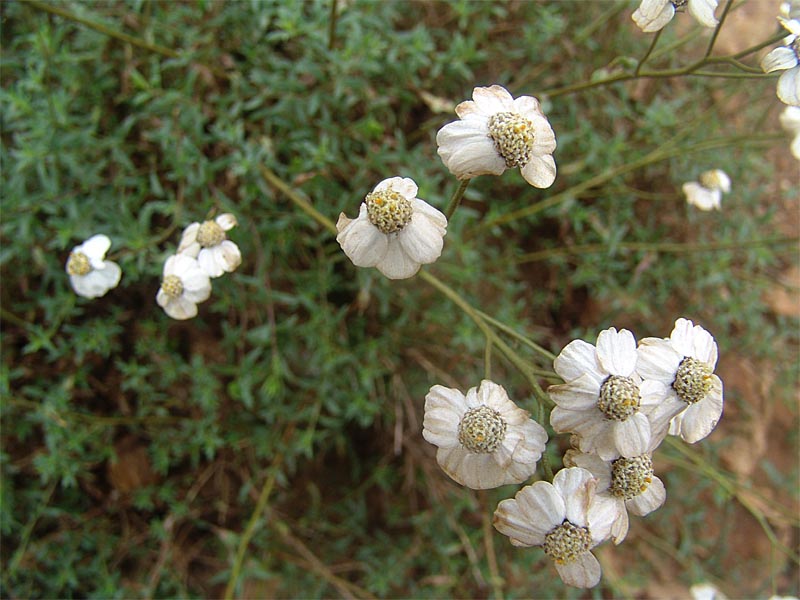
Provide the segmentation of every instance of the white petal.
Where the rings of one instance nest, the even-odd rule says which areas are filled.
[[[603,460],[596,454],[589,454],[573,450],[569,450],[565,453],[564,460],[565,466],[576,466],[588,470],[598,482],[597,487],[597,492],[603,492],[607,490],[611,482],[611,464]]]
[[[687,203],[694,206],[703,211],[709,211],[713,209],[719,209],[721,205],[721,194],[720,190],[712,190],[704,187],[696,182],[688,182],[683,184],[682,189],[686,197]]]
[[[599,396],[600,386],[596,380],[588,374],[584,374],[578,378],[573,380],[568,383],[560,385],[553,385],[548,388],[548,393],[556,404],[561,407],[568,410],[587,410],[596,406]]]
[[[588,525],[592,540],[592,546],[599,544],[614,535],[616,544],[622,541],[626,535],[628,526],[627,511],[622,500],[606,494],[598,494],[593,497],[588,509]]]
[[[553,481],[553,486],[565,501],[565,517],[574,524],[583,527],[588,525],[588,509],[591,501],[594,497],[597,485],[597,481],[588,470],[576,466],[559,470]]]
[[[215,221],[224,231],[228,231],[239,224],[235,216],[231,213],[223,213],[216,218]]]
[[[442,255],[444,231],[438,225],[422,213],[414,212],[408,225],[396,235],[396,243],[400,245],[406,255],[416,262],[422,264],[429,264],[434,262]]]
[[[688,5],[688,11],[699,23],[706,27],[714,28],[719,23],[713,14],[716,9],[718,4],[718,0],[689,0]]]
[[[800,106],[800,67],[794,67],[781,75],[778,82],[777,89],[777,95],[780,100],[786,104],[793,106]]]
[[[383,260],[387,252],[389,243],[388,236],[376,228],[369,220],[366,213],[366,205],[362,203],[359,217],[354,220],[349,220],[342,213],[337,224],[339,232],[336,238],[345,253],[356,266],[363,267],[373,267]]]
[[[506,89],[498,85],[493,85],[489,87],[476,87],[473,91],[472,97],[476,105],[484,114],[491,115],[500,112],[504,112],[512,110],[513,106],[513,97]]]
[[[200,250],[201,246],[196,240],[198,232],[200,227],[200,223],[195,222],[185,228],[177,251],[178,254],[186,254],[196,258]]]
[[[566,516],[566,505],[563,498],[551,483],[540,481],[525,487],[516,494],[515,499],[522,513],[528,520],[527,526],[529,530],[543,536],[562,523]]]
[[[419,188],[411,178],[393,177],[384,180],[377,184],[373,191],[374,192],[388,190],[392,190],[400,194],[410,200],[416,197]]]
[[[613,375],[628,377],[632,375],[636,367],[637,357],[636,340],[630,331],[623,329],[618,332],[614,327],[600,332],[597,341],[597,359],[603,369]]]
[[[195,317],[198,312],[197,305],[184,297],[180,297],[175,299],[171,299],[167,304],[163,305],[163,307],[167,315],[176,320],[184,320]]]
[[[74,251],[80,252],[86,255],[90,262],[94,259],[102,261],[111,245],[111,240],[106,235],[98,234],[93,236],[84,242],[80,246],[76,247]]]
[[[472,489],[490,489],[512,483],[519,483],[509,479],[506,470],[499,467],[490,454],[475,454],[467,451],[462,448],[440,448],[437,452],[437,461],[443,470],[455,481]]]
[[[544,114],[541,108],[539,101],[535,97],[529,96],[521,96],[513,100],[513,111],[532,121],[536,117],[543,117]]]
[[[383,274],[390,279],[403,279],[411,277],[419,271],[421,264],[406,252],[402,244],[396,239],[390,239],[385,254],[379,262],[375,265],[379,270]]]
[[[459,179],[464,179],[486,174],[491,175],[501,175],[506,169],[505,160],[497,151],[494,143],[488,134],[488,124],[476,119],[468,119],[454,122],[444,126],[437,134],[438,153],[447,168]]]
[[[769,52],[761,61],[760,65],[763,71],[767,73],[773,72],[777,70],[784,70],[791,69],[798,65],[798,59],[793,50],[787,47],[778,47]]]
[[[111,261],[104,261],[104,269],[94,269],[84,276],[76,275],[71,275],[70,280],[73,288],[76,294],[88,298],[95,298],[103,296],[111,289],[117,286],[121,277],[121,269],[117,264]]]
[[[663,28],[673,17],[675,13],[674,5],[668,0],[644,0],[639,8],[632,14],[632,18],[639,28],[646,33],[654,32]]]
[[[556,175],[556,165],[552,155],[546,154],[541,156],[532,156],[527,164],[521,170],[523,177],[527,182],[535,187],[542,189],[550,187],[554,182]]]
[[[671,385],[675,378],[678,367],[684,356],[675,349],[669,340],[658,338],[646,338],[641,340],[638,348],[637,371],[643,379],[652,379],[667,385]]]
[[[707,437],[716,426],[722,414],[723,408],[723,400],[722,383],[716,375],[712,375],[714,382],[712,388],[703,400],[689,406],[674,419],[679,423],[679,436],[688,443],[695,443]]]
[[[598,584],[602,575],[602,571],[599,563],[592,553],[587,552],[574,560],[563,564],[555,563],[556,570],[565,584],[580,588],[591,588]]]
[[[657,509],[665,503],[666,495],[666,491],[662,481],[658,477],[654,476],[646,491],[625,502],[629,511],[638,516],[644,516]]]
[[[651,429],[649,421],[646,416],[641,413],[637,412],[624,421],[615,422],[613,428],[615,445],[620,454],[625,457],[635,457],[646,453],[648,449],[651,437]]]
[[[559,376],[567,382],[576,379],[585,373],[593,375],[598,380],[598,389],[601,382],[607,377],[608,373],[602,370],[596,356],[596,349],[594,345],[588,343],[583,340],[574,340],[564,347],[554,361],[554,369]]]

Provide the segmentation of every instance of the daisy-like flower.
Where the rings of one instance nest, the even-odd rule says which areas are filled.
[[[556,148],[555,135],[536,98],[529,96],[522,96],[515,99],[506,89],[496,84],[490,87],[475,87],[472,96],[473,100],[460,103],[455,110],[461,120],[445,125],[437,134],[438,153],[449,170],[460,180],[486,174],[500,175],[508,168],[519,167],[526,181],[537,188],[551,187],[556,175],[556,166],[552,154]]]
[[[654,32],[661,29],[672,20],[676,12],[687,6],[689,12],[701,25],[711,28],[715,27],[718,23],[714,13],[718,5],[718,0],[642,0],[641,4],[632,15],[632,19],[643,32]]]
[[[617,515],[612,503],[596,494],[597,481],[590,472],[582,468],[572,467],[561,470],[556,474],[552,483],[539,481],[520,490],[514,498],[501,501],[494,514],[494,527],[501,533],[508,536],[513,546],[541,546],[546,554],[554,560],[556,569],[564,583],[575,587],[588,588],[597,585],[601,576],[601,566],[590,550],[609,537],[612,524]]]
[[[690,320],[680,318],[676,322],[669,339],[655,338],[646,338],[640,341],[638,370],[641,375],[659,386],[664,403],[673,403],[677,398],[682,404],[682,410],[672,418],[669,427],[669,434],[680,436],[685,442],[694,443],[706,437],[716,426],[723,411],[723,388],[721,380],[713,373],[718,357],[718,347],[710,333]]]
[[[793,140],[790,146],[790,150],[792,154],[796,159],[800,160],[800,107],[796,106],[786,106],[780,117],[780,121],[783,128],[788,132],[794,135]]]
[[[793,106],[800,106],[800,19],[786,19],[782,17],[777,17],[781,23],[791,34],[784,39],[784,46],[773,49],[761,60],[761,67],[764,72],[769,73],[779,70],[785,71],[779,78],[777,86],[777,97],[786,104]]]
[[[184,230],[177,254],[183,254],[197,259],[200,266],[210,277],[215,278],[220,276],[226,272],[232,272],[241,264],[242,258],[239,248],[235,243],[227,239],[226,232],[238,224],[235,216],[229,213],[219,215],[215,220],[209,220],[202,223],[194,222]]]
[[[699,178],[699,182],[687,182],[683,184],[682,189],[686,196],[686,200],[688,204],[696,206],[699,210],[708,211],[715,209],[719,210],[721,205],[721,198],[723,193],[728,193],[731,188],[731,183],[730,179],[726,173],[719,169],[713,169],[702,173]]]
[[[472,489],[491,489],[502,485],[522,483],[536,471],[536,464],[544,450],[547,436],[543,427],[529,418],[528,412],[517,407],[509,398],[503,386],[484,379],[478,387],[469,389],[466,396],[457,390],[438,385],[432,387],[426,397],[423,428],[423,438],[437,446],[437,462],[448,475],[457,482]]]
[[[663,483],[654,473],[652,456],[650,452],[635,457],[627,458],[622,457],[609,461],[605,461],[595,454],[588,454],[573,450],[568,450],[563,458],[565,466],[581,467],[591,472],[597,481],[597,493],[610,497],[616,508],[617,516],[610,531],[615,544],[619,544],[626,536],[629,526],[628,510],[638,516],[644,516],[660,507],[666,499],[666,491]]]
[[[349,219],[344,213],[340,214],[337,224],[337,240],[345,253],[357,267],[375,267],[389,279],[409,278],[418,272],[421,265],[435,262],[441,254],[448,221],[443,213],[416,197],[418,190],[416,183],[410,178],[393,177],[380,182],[361,204],[357,219]]]
[[[211,292],[211,284],[209,275],[200,265],[196,259],[186,254],[177,254],[168,258],[164,266],[162,283],[156,297],[157,303],[164,309],[168,316],[178,320],[183,320],[195,317],[198,313],[197,304],[208,299]]]
[[[103,296],[111,289],[117,286],[121,277],[121,269],[116,263],[105,259],[105,255],[111,245],[111,240],[103,234],[93,236],[72,250],[66,263],[65,270],[69,275],[71,284],[76,294],[88,298],[95,298]]]
[[[613,327],[599,333],[596,346],[581,340],[574,340],[564,348],[554,362],[554,369],[567,383],[550,387],[548,391],[557,406],[551,411],[550,422],[556,432],[572,432],[577,434],[580,449],[585,452],[596,452],[604,461],[620,457],[635,457],[645,453],[666,435],[669,419],[682,409],[679,402],[663,403],[662,387],[643,380],[636,371],[638,354],[633,334],[625,329],[618,331]]]

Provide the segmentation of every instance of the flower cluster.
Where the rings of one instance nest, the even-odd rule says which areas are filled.
[[[767,54],[761,61],[761,66],[764,72],[769,73],[776,71],[784,71],[778,79],[777,90],[777,96],[784,103],[791,106],[800,106],[800,21],[796,18],[789,19],[778,17],[783,27],[790,33],[784,40],[784,46],[776,48]]]
[[[711,28],[716,27],[718,23],[714,13],[718,5],[718,0],[642,0],[641,4],[632,15],[632,19],[642,31],[647,32],[659,31],[669,23],[678,11],[688,8],[688,12],[703,26]]]
[[[600,333],[594,345],[580,339],[570,342],[554,360],[554,369],[565,383],[551,386],[548,391],[556,406],[550,414],[550,424],[556,433],[572,433],[573,447],[563,456],[564,469],[557,472],[552,482],[538,481],[521,489],[514,498],[501,501],[494,514],[494,526],[516,546],[540,546],[552,559],[564,583],[579,587],[592,587],[599,582],[602,569],[590,550],[609,538],[618,545],[628,534],[629,513],[642,517],[659,508],[666,500],[665,485],[654,473],[653,453],[667,435],[675,435],[692,444],[708,436],[722,416],[722,382],[714,373],[718,352],[716,342],[705,329],[684,318],[677,320],[669,338],[645,338],[637,344],[632,332],[610,328]],[[510,400],[504,388],[486,379],[465,394],[437,384],[426,395],[422,437],[437,447],[436,460],[447,475],[459,484],[478,490],[525,482],[535,473],[548,438],[544,428]]]
[[[157,304],[163,308],[167,315],[177,320],[183,320],[195,317],[198,312],[197,305],[211,297],[211,279],[233,271],[240,265],[242,259],[240,251],[235,243],[227,239],[226,232],[237,225],[236,217],[229,213],[225,213],[212,220],[201,223],[196,222],[189,225],[184,231],[176,254],[169,257],[164,265],[162,282],[156,296]]]
[[[698,182],[693,181],[684,183],[682,189],[686,197],[687,203],[694,206],[703,211],[709,211],[713,209],[719,210],[721,206],[721,198],[723,193],[729,193],[731,188],[731,181],[727,174],[723,171],[719,169],[714,169],[701,174]]]
[[[197,315],[197,304],[208,299],[211,292],[211,279],[233,271],[241,264],[242,257],[238,246],[227,238],[226,232],[238,224],[235,217],[230,212],[203,223],[193,223],[184,230],[177,253],[169,257],[164,265],[162,282],[156,296],[156,301],[170,317],[180,320],[188,319]],[[111,245],[111,240],[106,235],[97,234],[73,249],[68,258],[65,268],[75,293],[86,298],[95,298],[103,296],[111,289],[117,286],[121,278],[121,269],[117,263],[104,258]]]

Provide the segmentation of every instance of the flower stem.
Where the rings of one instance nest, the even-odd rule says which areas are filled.
[[[733,0],[728,0],[724,9],[715,28],[706,51],[705,54],[705,58],[708,58],[710,56],[720,31],[727,16],[727,15],[733,4]]]
[[[338,0],[331,0],[331,4],[329,20],[328,41],[328,50],[333,50],[336,42],[336,27],[338,12]]]
[[[445,211],[445,215],[448,220],[449,221],[458,207],[471,180],[472,179],[467,179],[460,181],[459,187],[453,195]]]
[[[294,203],[304,212],[330,231],[335,235],[338,234],[337,228],[333,222],[313,207],[310,202],[301,196],[283,181],[272,171],[264,165],[260,165],[260,171],[263,178],[289,198]]]
[[[647,50],[644,56],[639,61],[634,72],[634,77],[638,76],[643,66],[647,60],[650,56],[656,45],[662,33],[663,29],[657,31],[652,40],[650,45]]]

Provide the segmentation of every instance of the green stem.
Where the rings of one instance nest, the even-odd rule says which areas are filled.
[[[614,245],[615,249],[652,251],[670,253],[682,253],[727,250],[734,250],[757,247],[776,246],[800,243],[800,237],[782,237],[731,242],[691,243],[667,242],[654,243],[642,242],[620,242]],[[610,245],[601,243],[568,247],[554,248],[525,254],[514,260],[518,264],[533,262],[543,260],[557,256],[587,254],[608,251]]]
[[[329,20],[328,41],[328,50],[333,50],[336,42],[336,26],[338,14],[338,4],[337,0],[331,0],[331,4]]]
[[[727,16],[727,15],[733,4],[733,0],[728,0],[715,28],[705,53],[704,58],[708,58],[713,50],[715,44],[720,31]]]
[[[652,40],[644,56],[639,61],[634,72],[634,77],[639,76],[641,69],[653,51],[662,33],[663,29],[657,31]]]
[[[339,234],[338,233],[336,226],[332,221],[313,207],[310,202],[301,196],[283,181],[272,171],[264,165],[260,165],[260,171],[262,175],[270,184],[278,189],[307,214],[335,235]]]
[[[467,179],[460,182],[459,187],[453,195],[445,211],[445,215],[448,220],[449,221],[454,213],[457,209],[471,180],[472,179]]]

